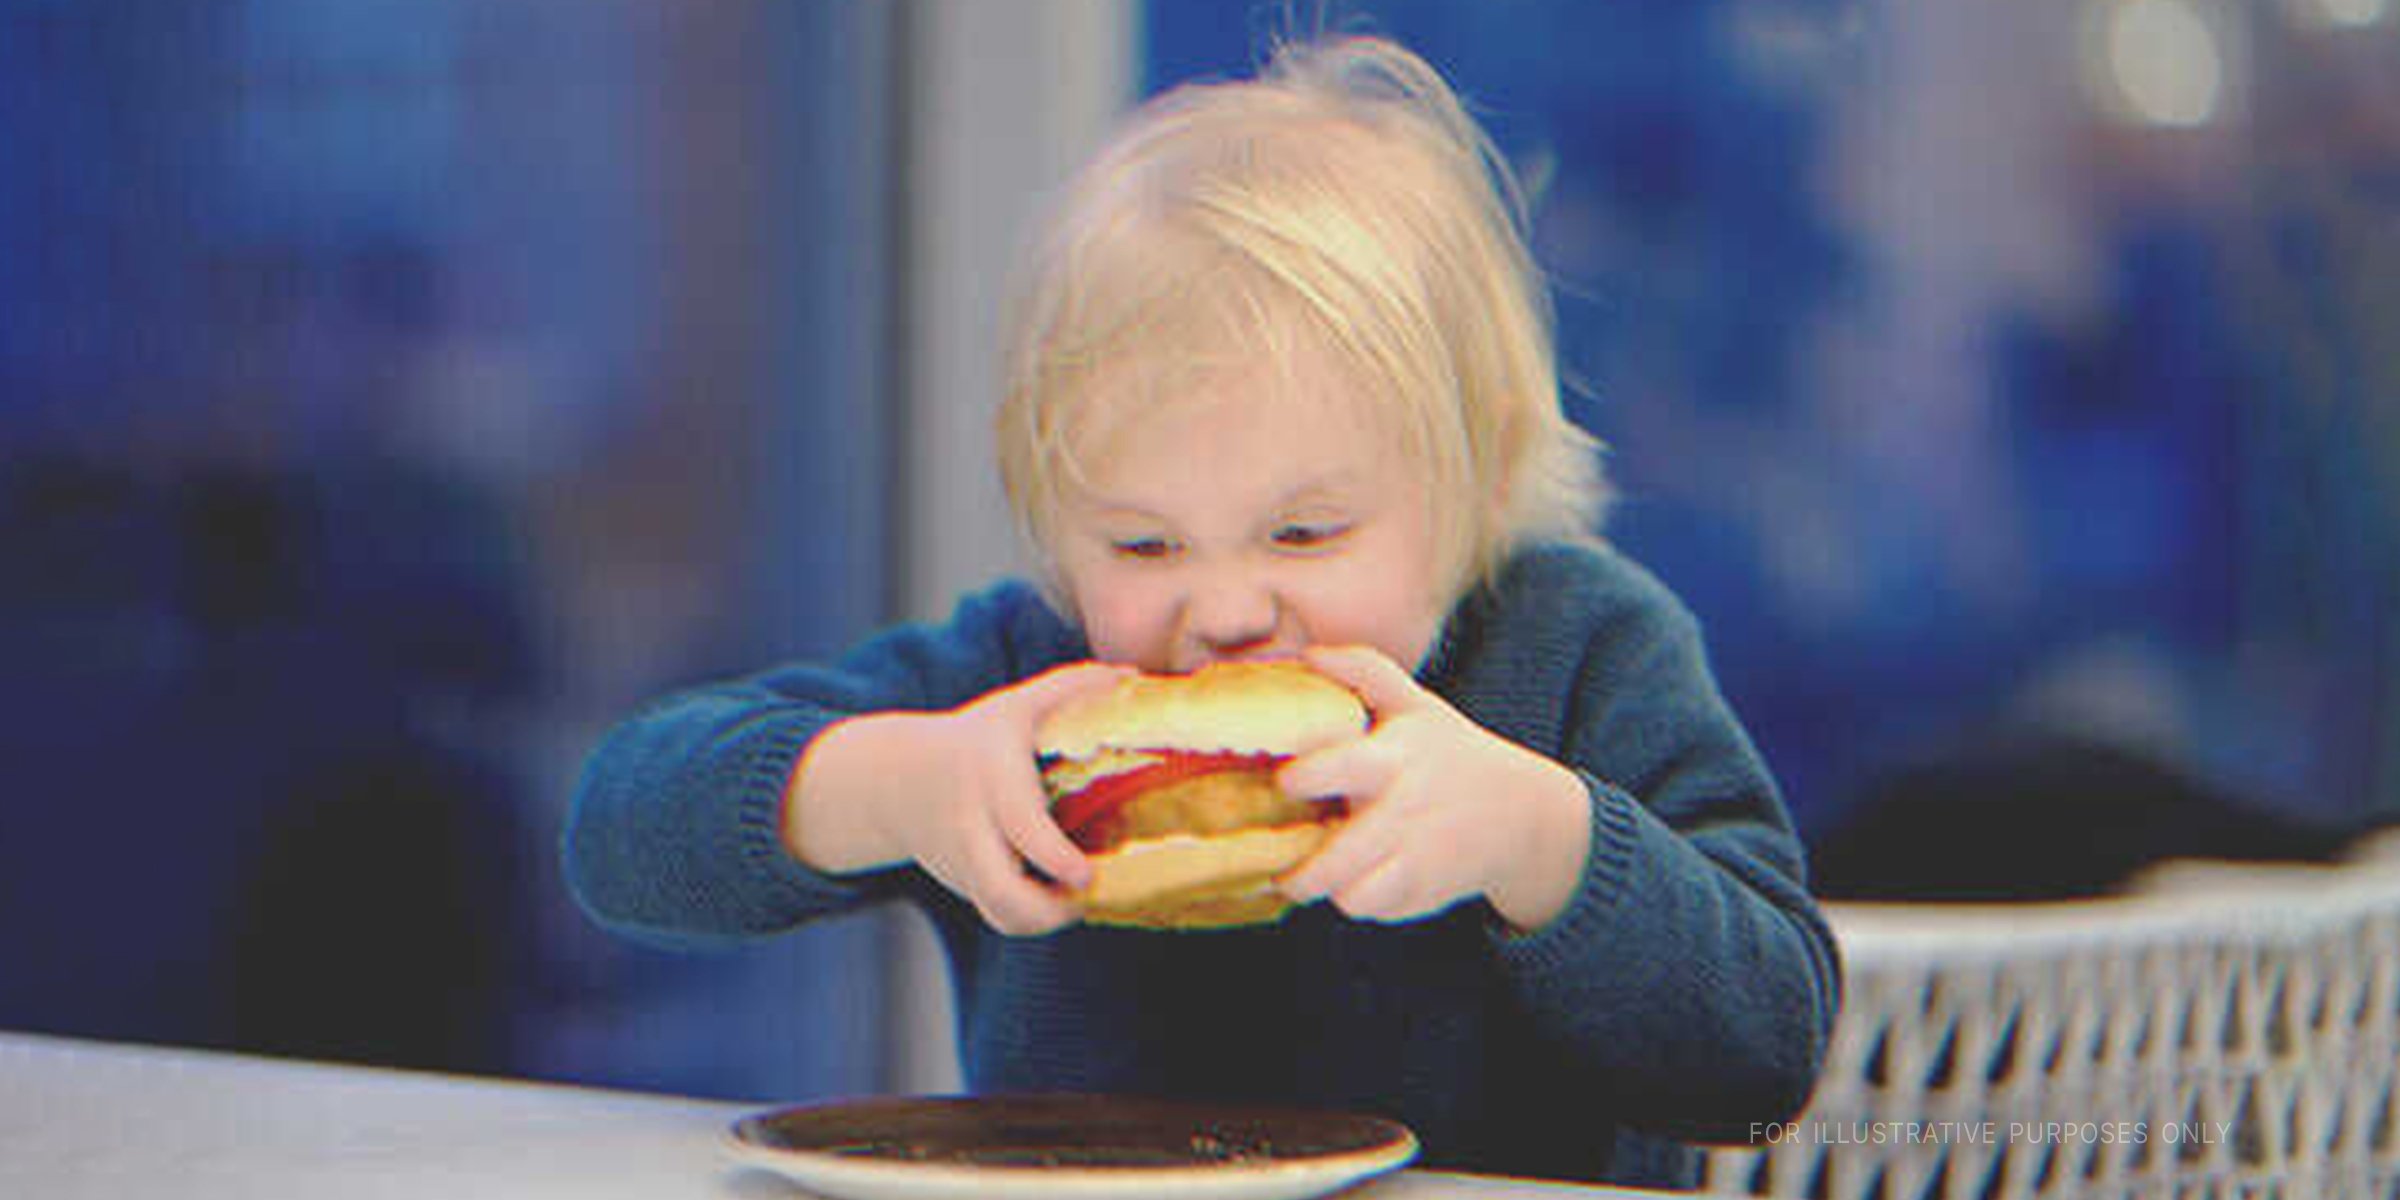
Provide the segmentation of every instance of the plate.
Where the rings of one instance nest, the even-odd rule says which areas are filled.
[[[784,1108],[745,1117],[732,1127],[729,1144],[735,1156],[833,1200],[947,1200],[1036,1198],[1169,1197],[1175,1200],[1303,1200],[1408,1163],[1419,1150],[1415,1134],[1396,1121],[1361,1115],[1087,1095],[1028,1095],[976,1097],[901,1097]]]

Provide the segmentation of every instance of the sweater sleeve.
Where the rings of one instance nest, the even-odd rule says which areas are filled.
[[[843,912],[891,893],[898,871],[839,878],[811,870],[786,851],[780,834],[787,785],[803,753],[819,733],[840,719],[869,712],[948,709],[996,688],[1084,655],[1081,639],[1024,584],[1008,583],[966,598],[945,624],[896,626],[831,665],[797,665],[671,695],[645,708],[606,735],[585,762],[560,846],[565,876],[575,899],[592,919],[614,933],[669,947],[698,948],[786,930],[811,919]]]
[[[1802,1109],[1815,1082],[1839,999],[1839,967],[1833,937],[1806,889],[1802,851],[1771,776],[1710,678],[1696,621],[1659,583],[1635,571],[1628,586],[1581,624],[1582,645],[1557,743],[1562,761],[1581,776],[1590,792],[1591,842],[1579,885],[1563,914],[1530,935],[1495,934],[1497,951],[1522,1005],[1621,1112],[1655,1133],[1692,1141],[1741,1140],[1753,1123],[1784,1119]]]

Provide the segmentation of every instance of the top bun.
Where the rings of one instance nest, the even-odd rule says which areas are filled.
[[[1086,758],[1102,751],[1172,750],[1295,755],[1361,732],[1369,726],[1366,709],[1354,692],[1297,660],[1211,663],[1188,675],[1138,675],[1124,680],[1108,691],[1072,701],[1051,712],[1036,734],[1036,750],[1047,757]]]

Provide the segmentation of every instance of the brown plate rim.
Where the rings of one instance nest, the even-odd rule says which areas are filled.
[[[1414,1132],[1398,1120],[1362,1113],[1284,1106],[1173,1100],[1088,1093],[1029,1093],[1019,1094],[869,1097],[786,1105],[752,1112],[736,1119],[726,1133],[738,1153],[839,1164],[844,1171],[917,1174],[1033,1174],[1082,1173],[1131,1180],[1147,1175],[1185,1177],[1192,1175],[1320,1171],[1333,1166],[1357,1166],[1362,1176],[1407,1165],[1422,1149]],[[1337,1125],[1360,1134],[1355,1144],[1183,1161],[1128,1163],[1084,1162],[1048,1163],[979,1161],[963,1157],[913,1157],[845,1152],[836,1141],[820,1145],[795,1144],[765,1131],[778,1124],[798,1121],[892,1123],[923,1112],[962,1113],[988,1111],[997,1119],[1027,1108],[1043,1111],[1044,1119],[1057,1120],[1060,1110],[1142,1114],[1203,1129],[1213,1125],[1288,1128],[1296,1124]]]

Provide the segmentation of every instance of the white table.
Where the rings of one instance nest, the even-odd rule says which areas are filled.
[[[805,1195],[777,1176],[738,1165],[721,1149],[726,1129],[737,1116],[761,1107],[563,1086],[266,1059],[234,1055],[0,1033],[0,1196],[71,1200],[383,1200],[582,1200],[698,1198],[798,1200]],[[1407,1170],[1347,1194],[1348,1200],[1595,1200],[1652,1193]]]

